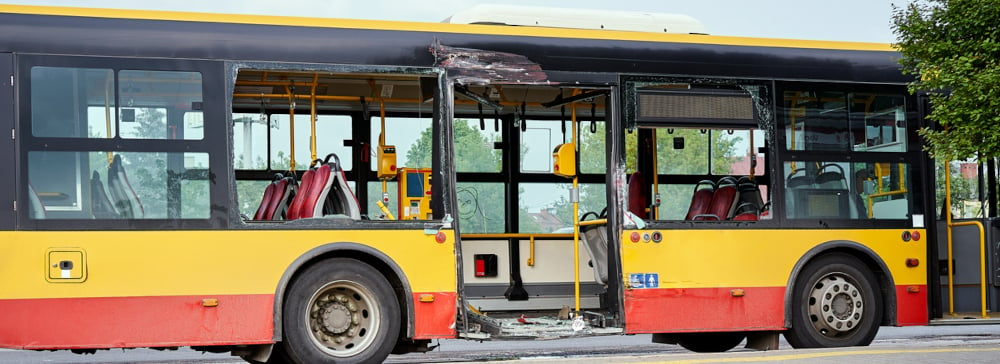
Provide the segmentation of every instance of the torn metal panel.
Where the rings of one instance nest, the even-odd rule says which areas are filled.
[[[522,55],[510,53],[469,48],[464,48],[445,46],[437,40],[428,48],[435,58],[435,65],[446,69],[450,78],[461,84],[548,84],[548,77],[539,65]]]

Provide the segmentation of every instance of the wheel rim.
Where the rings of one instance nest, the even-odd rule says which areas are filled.
[[[808,308],[809,318],[817,332],[827,337],[836,338],[852,335],[859,326],[863,317],[866,304],[863,293],[853,279],[848,275],[838,272],[834,272],[823,276],[813,284],[808,301]]]
[[[349,357],[359,354],[369,347],[375,339],[380,323],[380,315],[375,297],[367,288],[353,281],[337,281],[326,284],[316,291],[309,300],[309,308],[304,317],[310,329],[312,342],[327,354],[338,357]]]

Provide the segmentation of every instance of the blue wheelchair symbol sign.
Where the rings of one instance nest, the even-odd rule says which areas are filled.
[[[654,273],[633,273],[629,275],[629,283],[630,287],[634,289],[651,288],[658,288],[658,274]]]
[[[641,273],[634,273],[629,275],[629,280],[631,288],[645,288],[645,274]]]

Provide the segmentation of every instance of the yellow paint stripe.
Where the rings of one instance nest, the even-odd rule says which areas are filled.
[[[153,20],[208,22],[243,24],[275,25],[382,30],[453,33],[463,34],[550,37],[577,39],[640,41],[745,46],[847,50],[895,52],[891,44],[879,43],[802,40],[757,38],[726,36],[654,33],[621,31],[570,29],[516,26],[475,25],[394,21],[253,15],[141,10],[16,5],[0,5],[0,13],[91,17],[98,18],[119,18]]]
[[[630,273],[659,273],[659,288],[765,287],[781,287],[786,285],[797,261],[811,249],[825,242],[839,240],[859,242],[878,254],[891,272],[895,285],[926,285],[926,244],[924,240],[905,242],[901,239],[902,229],[809,230],[801,229],[728,229],[724,230],[661,230],[663,238],[661,243],[644,242],[632,243],[629,237],[631,230],[624,231],[622,237],[623,276],[627,279]],[[912,268],[905,266],[906,258],[921,258],[921,266]],[[639,235],[649,235],[653,230],[644,230]],[[926,236],[926,230],[916,229],[921,235]]]
[[[719,358],[687,359],[660,361],[657,363],[676,363],[680,364],[715,363],[750,362],[763,362],[812,359],[821,358],[866,355],[912,354],[919,353],[951,353],[974,352],[985,352],[1000,351],[1000,348],[940,348],[936,349],[901,349],[867,350],[838,351],[830,352],[808,352],[792,354],[757,357],[733,357]]]
[[[421,230],[246,230],[220,231],[146,231],[0,232],[0,254],[4,262],[0,265],[1,299],[105,297],[220,294],[273,294],[282,275],[292,262],[314,247],[334,242],[354,242],[372,247],[393,259],[407,277],[413,292],[455,292],[457,285],[453,231],[446,231],[447,243],[437,243],[433,234],[427,235]],[[78,283],[54,281],[47,277],[50,273],[49,251],[54,249],[60,251],[85,251],[87,276],[85,281]]]

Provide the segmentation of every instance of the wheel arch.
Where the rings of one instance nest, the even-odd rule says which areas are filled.
[[[843,253],[855,257],[868,267],[875,276],[881,295],[881,303],[884,307],[882,321],[879,325],[886,326],[896,325],[897,321],[897,303],[894,280],[886,264],[873,250],[858,242],[843,240],[835,240],[823,243],[807,251],[796,263],[789,276],[784,296],[784,328],[790,328],[792,319],[792,302],[795,291],[795,286],[798,276],[805,266],[823,255],[834,253]]]
[[[282,311],[286,292],[289,285],[300,272],[307,267],[325,259],[339,257],[355,259],[370,265],[382,273],[392,286],[397,296],[405,324],[403,330],[407,338],[414,336],[414,309],[412,299],[412,289],[406,276],[398,265],[386,254],[370,246],[351,242],[335,242],[322,245],[314,248],[301,255],[286,268],[276,288],[273,312],[273,334],[272,338],[275,342],[282,341],[283,333]]]

